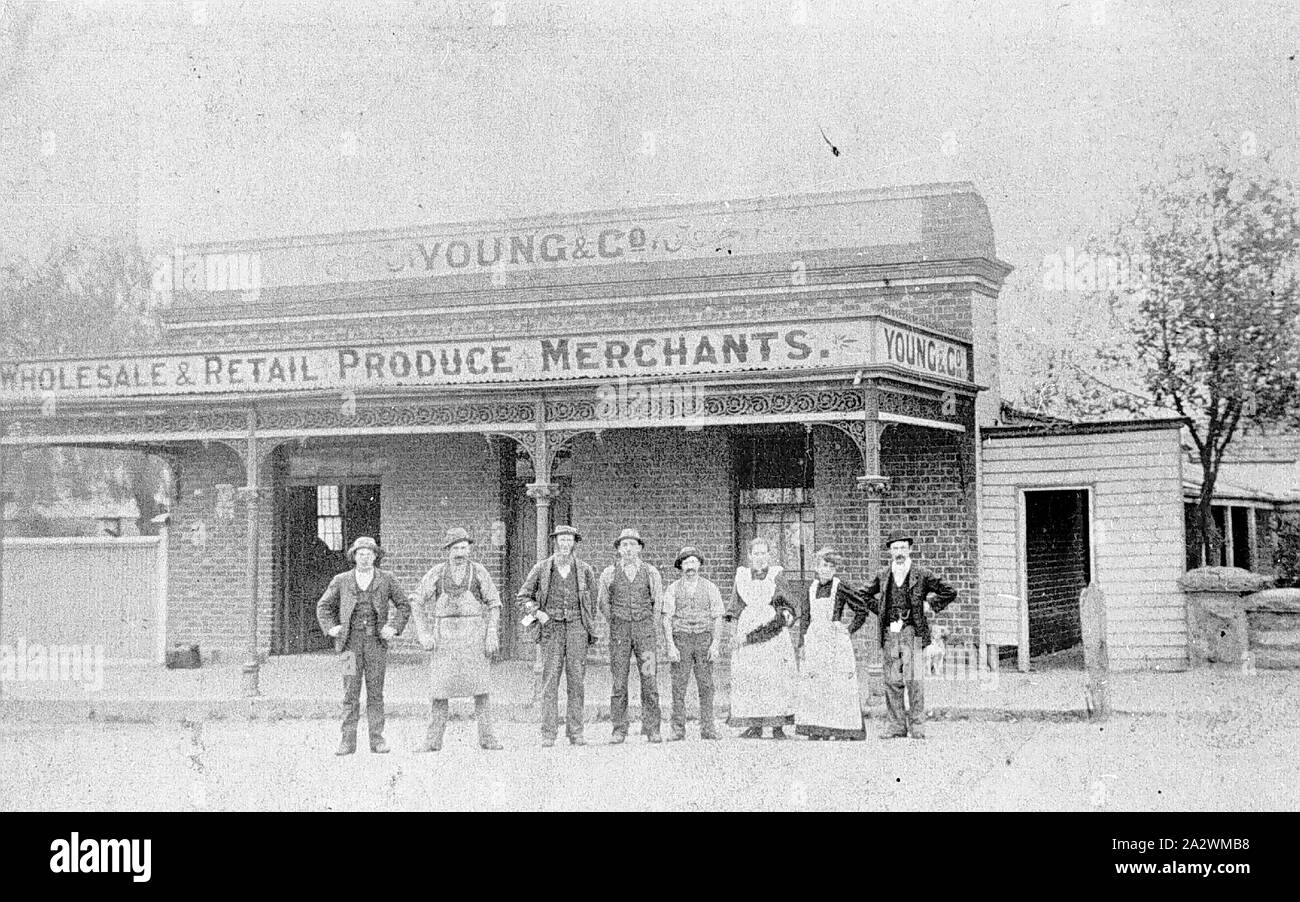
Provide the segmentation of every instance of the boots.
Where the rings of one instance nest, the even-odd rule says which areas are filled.
[[[492,750],[501,750],[502,746],[496,738],[493,729],[492,717],[488,694],[475,695],[475,710],[478,727],[479,743],[483,749]]]
[[[436,752],[441,750],[449,709],[449,701],[445,699],[433,699],[431,720],[428,727],[424,744],[417,750],[421,752]]]

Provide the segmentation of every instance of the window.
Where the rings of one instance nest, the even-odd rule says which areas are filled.
[[[339,485],[318,485],[317,490],[317,535],[333,551],[342,551],[343,539],[343,519],[340,504]]]
[[[1230,505],[1213,505],[1211,509],[1214,528],[1218,535],[1220,543],[1218,555],[1210,566],[1232,566],[1250,570],[1254,561],[1250,524],[1254,509],[1246,506]],[[1197,504],[1185,502],[1185,530],[1187,545],[1187,569],[1205,566],[1204,551],[1197,527]]]
[[[773,563],[781,565],[791,580],[807,582],[814,578],[815,518],[811,433],[804,431],[798,433],[743,434],[737,439],[735,460],[739,493],[737,514],[738,562],[746,560],[750,539],[763,538],[769,543]]]

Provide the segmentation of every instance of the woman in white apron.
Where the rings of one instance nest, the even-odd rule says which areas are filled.
[[[862,714],[855,654],[850,636],[864,624],[868,612],[865,603],[836,574],[845,561],[833,548],[823,548],[817,553],[816,566],[818,577],[809,587],[809,625],[804,635],[803,652],[798,679],[796,722],[796,733],[817,740],[837,739],[860,740],[865,739],[865,726]],[[854,611],[853,623],[847,629],[840,619],[846,606]]]
[[[501,602],[498,592],[486,568],[469,559],[469,548],[473,543],[465,529],[454,528],[448,531],[444,545],[450,555],[448,561],[437,564],[427,573],[411,597],[414,620],[421,645],[430,652],[430,673],[432,717],[422,751],[435,752],[441,749],[451,698],[474,696],[480,746],[498,751],[501,747],[494,734],[489,703],[491,658],[500,644],[498,631]]]
[[[794,641],[790,630],[800,616],[780,566],[770,564],[770,551],[765,541],[757,538],[750,543],[750,566],[737,569],[731,602],[725,618],[736,624],[732,647],[729,725],[746,727],[741,738],[761,738],[764,727],[771,727],[773,739],[786,739],[783,726],[794,722],[797,669]]]

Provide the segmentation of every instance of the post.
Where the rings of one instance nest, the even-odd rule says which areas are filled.
[[[867,556],[867,581],[878,571],[882,563],[882,549],[881,508],[889,479],[880,474],[880,446],[881,428],[879,420],[879,405],[878,388],[874,380],[868,380],[863,386],[864,406],[864,438],[862,450],[865,474],[856,478],[858,485],[866,494],[867,530],[868,541]],[[878,702],[883,697],[883,653],[878,644],[878,632],[873,632],[867,646],[867,675],[869,704]]]
[[[248,423],[246,455],[246,484],[239,491],[246,503],[246,565],[249,608],[247,658],[242,670],[242,687],[245,698],[259,695],[258,595],[259,591],[258,569],[259,521],[258,488],[258,451],[256,435],[256,410],[251,408],[248,412]]]
[[[1109,665],[1106,635],[1105,597],[1101,586],[1090,584],[1082,590],[1080,601],[1081,622],[1087,680],[1085,692],[1085,704],[1090,719],[1106,720],[1110,712],[1108,677]]]
[[[156,569],[157,591],[155,602],[156,654],[158,664],[166,665],[168,604],[169,554],[169,530],[170,514],[164,513],[153,518],[152,522],[158,525],[158,547],[156,555]]]
[[[5,520],[4,513],[10,496],[5,489],[4,466],[4,456],[5,446],[0,443],[0,643],[3,643],[3,602],[4,562]],[[0,419],[0,438],[7,433],[3,419]],[[0,680],[0,698],[3,698],[3,680]]]
[[[545,428],[545,416],[544,399],[539,398],[535,404],[536,426],[532,455],[535,481],[526,486],[526,494],[534,500],[536,512],[536,549],[535,564],[548,557],[550,536],[550,511],[554,490],[550,480],[550,459]],[[541,697],[543,663],[541,642],[536,644],[533,670],[532,704],[536,705]]]

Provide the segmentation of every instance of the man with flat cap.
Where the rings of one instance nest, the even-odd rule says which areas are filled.
[[[929,617],[947,607],[956,597],[956,591],[931,570],[912,561],[913,538],[905,532],[897,531],[889,536],[887,543],[890,561],[859,594],[870,611],[879,617],[879,640],[884,653],[884,683],[889,726],[881,738],[905,738],[924,739],[925,712],[923,679],[924,675],[924,651],[931,641]]]
[[[493,731],[489,699],[491,658],[499,648],[500,595],[489,573],[481,563],[469,560],[473,540],[464,528],[448,529],[442,546],[449,556],[428,571],[411,597],[414,620],[421,645],[430,652],[432,716],[421,752],[436,752],[441,749],[451,698],[474,696],[480,747],[494,751],[502,748]]]
[[[600,576],[597,593],[597,610],[609,625],[612,690],[611,700],[612,744],[624,743],[628,732],[628,689],[630,662],[634,656],[637,663],[641,702],[641,730],[651,744],[661,742],[661,719],[657,683],[657,648],[662,598],[662,577],[657,569],[640,558],[645,543],[635,528],[624,528],[614,543],[619,560],[604,569]]]
[[[686,695],[690,675],[694,672],[700,705],[700,736],[706,740],[719,740],[713,710],[714,696],[713,665],[720,655],[725,607],[718,586],[700,573],[705,558],[697,547],[688,545],[679,550],[674,565],[683,575],[664,590],[662,612],[667,654],[671,663],[672,693],[671,732],[668,741],[679,741],[685,739]]]
[[[322,630],[335,640],[336,651],[342,654],[344,673],[344,713],[341,742],[336,754],[349,755],[356,751],[356,732],[359,719],[361,686],[364,679],[370,747],[373,753],[386,753],[390,750],[383,737],[385,721],[383,696],[387,657],[387,643],[402,632],[410,616],[410,605],[406,593],[401,590],[392,574],[374,566],[384,553],[372,537],[362,536],[353,541],[347,553],[355,568],[333,577],[317,604],[317,617]]]
[[[537,637],[542,647],[542,747],[554,746],[558,730],[558,689],[561,673],[565,674],[567,702],[566,735],[572,745],[584,745],[583,718],[585,665],[588,647],[596,641],[598,626],[596,603],[596,578],[593,568],[576,556],[575,547],[582,537],[571,525],[556,527],[551,535],[555,550],[552,555],[536,563],[527,576],[517,595],[527,622],[532,617],[538,625]]]

